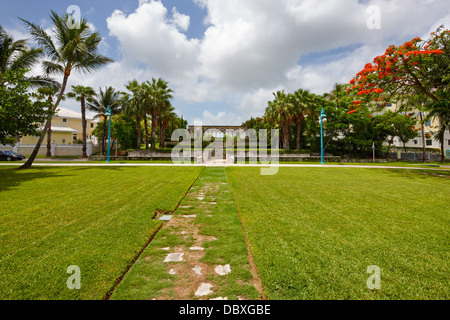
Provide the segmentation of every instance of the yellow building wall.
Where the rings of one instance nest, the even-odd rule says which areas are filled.
[[[57,117],[52,119],[52,125],[65,126],[81,132],[77,134],[77,140],[82,140],[82,123],[81,119],[80,119],[64,118]],[[51,141],[58,144],[73,144],[74,141],[73,136],[74,133],[58,132],[52,131],[52,136]],[[20,143],[25,144],[36,144],[39,138],[40,137],[29,136],[25,136],[20,139]],[[91,139],[91,134],[95,127],[95,123],[91,129],[92,120],[87,120],[86,133],[87,139]],[[66,119],[66,123],[62,120]]]
[[[73,143],[73,134],[69,132],[67,133],[56,132],[52,132],[51,139],[52,142],[59,144],[66,144]],[[40,137],[30,136],[25,136],[20,139],[20,143],[23,144],[36,144],[39,138]],[[44,140],[43,144],[45,144],[46,146],[47,140],[47,136]]]
[[[76,130],[81,132],[78,135],[78,139],[82,141],[82,123],[81,119],[62,118],[58,117],[59,118],[53,118],[52,123],[52,124],[64,126],[69,127]],[[87,122],[86,131],[86,135],[88,139],[91,137],[91,133],[94,129],[96,127],[92,128],[91,127],[92,120],[86,120]],[[63,122],[63,119],[66,119],[66,122]]]

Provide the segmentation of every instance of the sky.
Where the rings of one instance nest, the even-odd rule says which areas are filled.
[[[0,0],[0,25],[17,39],[30,38],[24,24],[19,18],[39,24],[50,33],[50,9],[64,15],[71,5],[80,8],[81,16],[87,18],[93,30],[100,32],[103,39],[98,51],[115,61],[92,74],[72,73],[68,84],[91,86],[95,89],[111,86],[123,92],[127,82],[135,79],[141,82],[160,77],[167,81],[175,92],[172,103],[178,113],[191,124],[200,120],[206,125],[239,125],[252,117],[262,116],[269,100],[273,99],[272,93],[282,89],[292,93],[301,88],[319,94],[331,91],[335,83],[348,83],[354,75],[392,44],[399,45],[418,36],[424,39],[441,24],[450,29],[450,2],[446,0],[161,0],[89,0],[38,0]],[[76,111],[80,108],[76,101],[66,100],[60,106]]]

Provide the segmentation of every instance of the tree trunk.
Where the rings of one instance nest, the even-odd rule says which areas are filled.
[[[154,151],[156,150],[156,132],[157,114],[157,108],[156,103],[153,107],[152,114],[152,121],[151,140],[151,150]]]
[[[144,117],[145,133],[145,138],[146,148],[144,149],[148,150],[149,148],[149,138],[148,129],[148,125],[147,112]]]
[[[419,112],[421,123],[422,138],[423,150],[423,163],[427,162],[426,161],[426,154],[425,137],[424,126],[423,121],[423,117],[422,112]]]
[[[141,148],[141,138],[142,134],[141,125],[141,120],[140,116],[136,116],[137,134],[137,149],[140,150]]]
[[[283,146],[284,150],[288,151],[289,149],[289,126],[287,121],[286,120],[283,124]]]
[[[49,128],[51,123],[51,118],[46,121],[46,122],[43,129],[43,134],[39,139],[32,153],[26,163],[22,165],[19,169],[30,169],[36,157],[44,139]],[[66,71],[64,75],[62,86],[56,102],[52,109],[53,113],[55,111],[61,101],[66,88],[68,79],[70,75],[70,71]]]
[[[302,125],[304,120],[303,113],[300,112],[297,117],[297,150],[301,150],[301,133]]]
[[[164,124],[164,122],[161,117],[159,121],[160,134],[159,135],[159,144],[160,142],[159,148],[163,148],[164,143],[163,138],[164,140],[163,134],[164,128],[163,130]]]
[[[82,140],[83,144],[82,149],[82,158],[87,158],[86,136],[86,116],[85,99],[82,95],[81,100],[81,105],[82,123]]]
[[[47,132],[47,150],[46,155],[47,157],[51,157],[52,156],[51,151],[51,135],[52,131],[51,126],[51,120],[49,120],[50,122],[49,128]]]

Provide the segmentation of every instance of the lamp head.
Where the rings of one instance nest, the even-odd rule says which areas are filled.
[[[325,116],[326,118],[326,115],[323,108],[322,108],[320,117],[324,118]]]
[[[110,106],[108,106],[105,113],[105,116],[111,116],[112,115]]]

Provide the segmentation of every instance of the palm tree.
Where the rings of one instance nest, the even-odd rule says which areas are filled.
[[[126,87],[132,94],[122,93],[123,97],[122,96],[123,106],[123,110],[126,115],[130,117],[135,117],[136,121],[137,131],[137,145],[140,150],[142,133],[141,122],[142,117],[146,117],[146,108],[144,99],[145,97],[145,86],[138,83],[136,79],[132,81],[130,81]],[[146,144],[148,147],[148,131],[146,123]]]
[[[54,37],[53,38],[39,26],[25,20],[21,19],[28,27],[30,33],[40,46],[45,54],[49,59],[42,62],[43,67],[47,74],[57,74],[62,75],[63,79],[60,92],[54,105],[53,112],[59,106],[67,85],[68,80],[72,71],[80,71],[84,73],[90,73],[105,65],[113,60],[102,55],[98,54],[98,46],[102,39],[98,32],[91,32],[86,19],[84,18],[80,20],[79,27],[75,28],[67,22],[71,21],[68,14],[61,16],[51,10],[50,20],[51,19],[53,26]],[[50,123],[48,120],[44,127],[44,133],[37,142],[36,146],[28,160],[21,168],[30,168],[38,152]]]
[[[67,93],[67,98],[72,98],[81,103],[82,126],[82,139],[83,143],[82,150],[82,157],[87,159],[86,144],[86,100],[90,101],[95,94],[95,90],[91,87],[87,87],[79,85],[77,86],[72,86],[72,92]]]
[[[28,69],[29,70],[35,66],[43,56],[43,50],[41,49],[28,48],[27,43],[26,45],[27,40],[14,40],[13,36],[9,35],[0,25],[0,75],[10,70]],[[60,88],[60,84],[48,77],[44,76],[33,76],[26,79],[32,88],[48,87],[56,90]],[[0,85],[4,85],[2,82]]]
[[[284,150],[289,150],[289,142],[290,138],[289,131],[289,126],[293,119],[292,112],[293,111],[292,96],[288,94],[286,94],[284,90],[273,93],[275,100],[270,102],[268,108],[266,109],[266,113],[269,118],[273,120],[281,126],[283,131],[283,146]]]
[[[313,96],[311,94],[308,90],[298,89],[292,96],[293,113],[294,113],[296,119],[297,129],[297,145],[296,149],[299,150],[301,149],[301,132],[303,124],[305,119],[305,115],[310,112],[310,104],[311,106]]]
[[[170,123],[174,121],[176,121],[177,115],[174,111],[174,110],[173,106],[169,102],[165,109],[161,113],[159,118],[160,122],[160,148],[165,148],[165,139],[166,131],[169,127]]]
[[[53,105],[53,101],[54,97],[58,92],[59,90],[55,88],[45,87],[40,87],[37,91],[37,93],[43,96],[46,96],[49,102]],[[50,113],[52,113],[50,108],[49,113],[50,116],[51,114],[51,117],[49,117],[49,127],[47,131],[47,148],[46,155],[47,157],[51,157],[51,135],[52,131],[51,127],[51,123],[53,115]]]
[[[87,109],[96,113],[95,118],[103,118],[103,129],[102,150],[102,154],[105,154],[105,142],[107,126],[107,116],[105,115],[108,105],[111,109],[111,114],[114,115],[121,113],[121,106],[122,100],[119,92],[115,91],[115,88],[111,87],[105,87],[105,92],[100,88],[98,94],[90,97],[89,102],[87,105]]]
[[[164,80],[160,78],[156,79],[152,77],[152,81],[147,83],[150,89],[150,97],[152,108],[152,119],[151,142],[151,147],[154,152],[156,149],[156,126],[158,122],[158,116],[160,111],[166,109],[172,98],[173,90],[169,88],[168,83]]]

